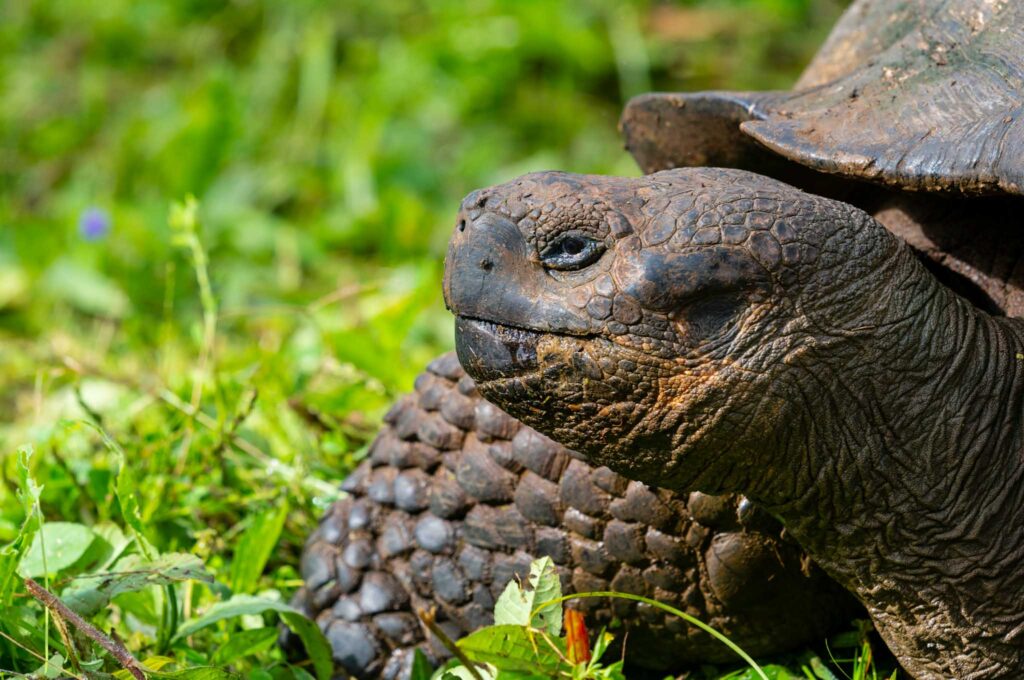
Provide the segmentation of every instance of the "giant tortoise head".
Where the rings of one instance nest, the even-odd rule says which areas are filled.
[[[763,476],[766,438],[785,437],[805,400],[820,398],[817,358],[826,346],[834,356],[879,320],[878,307],[889,304],[895,262],[912,259],[901,244],[865,213],[849,205],[808,194],[780,182],[744,171],[700,168],[664,171],[640,178],[587,176],[553,172],[538,173],[470,194],[462,203],[448,253],[444,288],[446,302],[455,315],[458,356],[487,398],[534,427],[620,472],[663,487],[714,491],[748,485],[752,475]]]

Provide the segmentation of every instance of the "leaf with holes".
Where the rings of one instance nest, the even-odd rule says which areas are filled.
[[[495,605],[495,625],[514,625],[529,626],[540,629],[553,636],[561,635],[562,615],[562,603],[550,604],[535,612],[537,606],[560,598],[562,594],[560,581],[553,562],[548,556],[531,562],[529,574],[525,588],[515,581],[510,581]]]
[[[139,591],[154,585],[167,585],[177,582],[191,580],[213,583],[213,578],[206,570],[199,558],[193,555],[181,553],[166,553],[150,561],[135,553],[119,560],[113,570],[88,575],[77,579],[61,593],[61,599],[72,609],[83,616],[90,617],[106,607],[112,598],[122,593]]]

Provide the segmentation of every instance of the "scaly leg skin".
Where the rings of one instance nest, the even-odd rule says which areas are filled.
[[[616,590],[648,596],[678,607],[716,627],[751,654],[762,655],[817,642],[860,611],[850,597],[818,570],[794,544],[780,537],[780,525],[740,496],[677,495],[628,480],[604,467],[590,467],[577,455],[517,421],[482,399],[452,353],[435,360],[416,381],[416,392],[400,400],[387,415],[386,424],[370,448],[370,456],[342,485],[349,495],[334,504],[307,543],[301,566],[305,583],[292,602],[318,622],[331,644],[337,665],[356,678],[401,678],[408,674],[413,648],[420,647],[435,664],[446,656],[436,639],[427,641],[413,611],[437,605],[440,624],[453,639],[491,622],[494,601],[511,578],[524,578],[532,559],[548,555],[556,564],[565,592]],[[570,604],[585,611],[592,631],[619,616],[628,632],[627,653],[632,664],[665,671],[700,662],[736,661],[723,645],[682,621],[633,602],[590,599]]]

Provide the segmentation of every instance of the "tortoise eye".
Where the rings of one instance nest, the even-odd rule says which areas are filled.
[[[605,249],[605,243],[583,235],[570,233],[562,236],[549,245],[540,255],[541,260],[546,268],[558,270],[575,270],[584,268],[599,259]]]

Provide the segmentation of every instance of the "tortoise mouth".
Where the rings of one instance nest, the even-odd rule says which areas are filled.
[[[537,346],[540,340],[547,333],[470,317],[457,316],[455,326],[455,344],[460,363],[473,379],[479,383],[514,377],[538,370]]]

